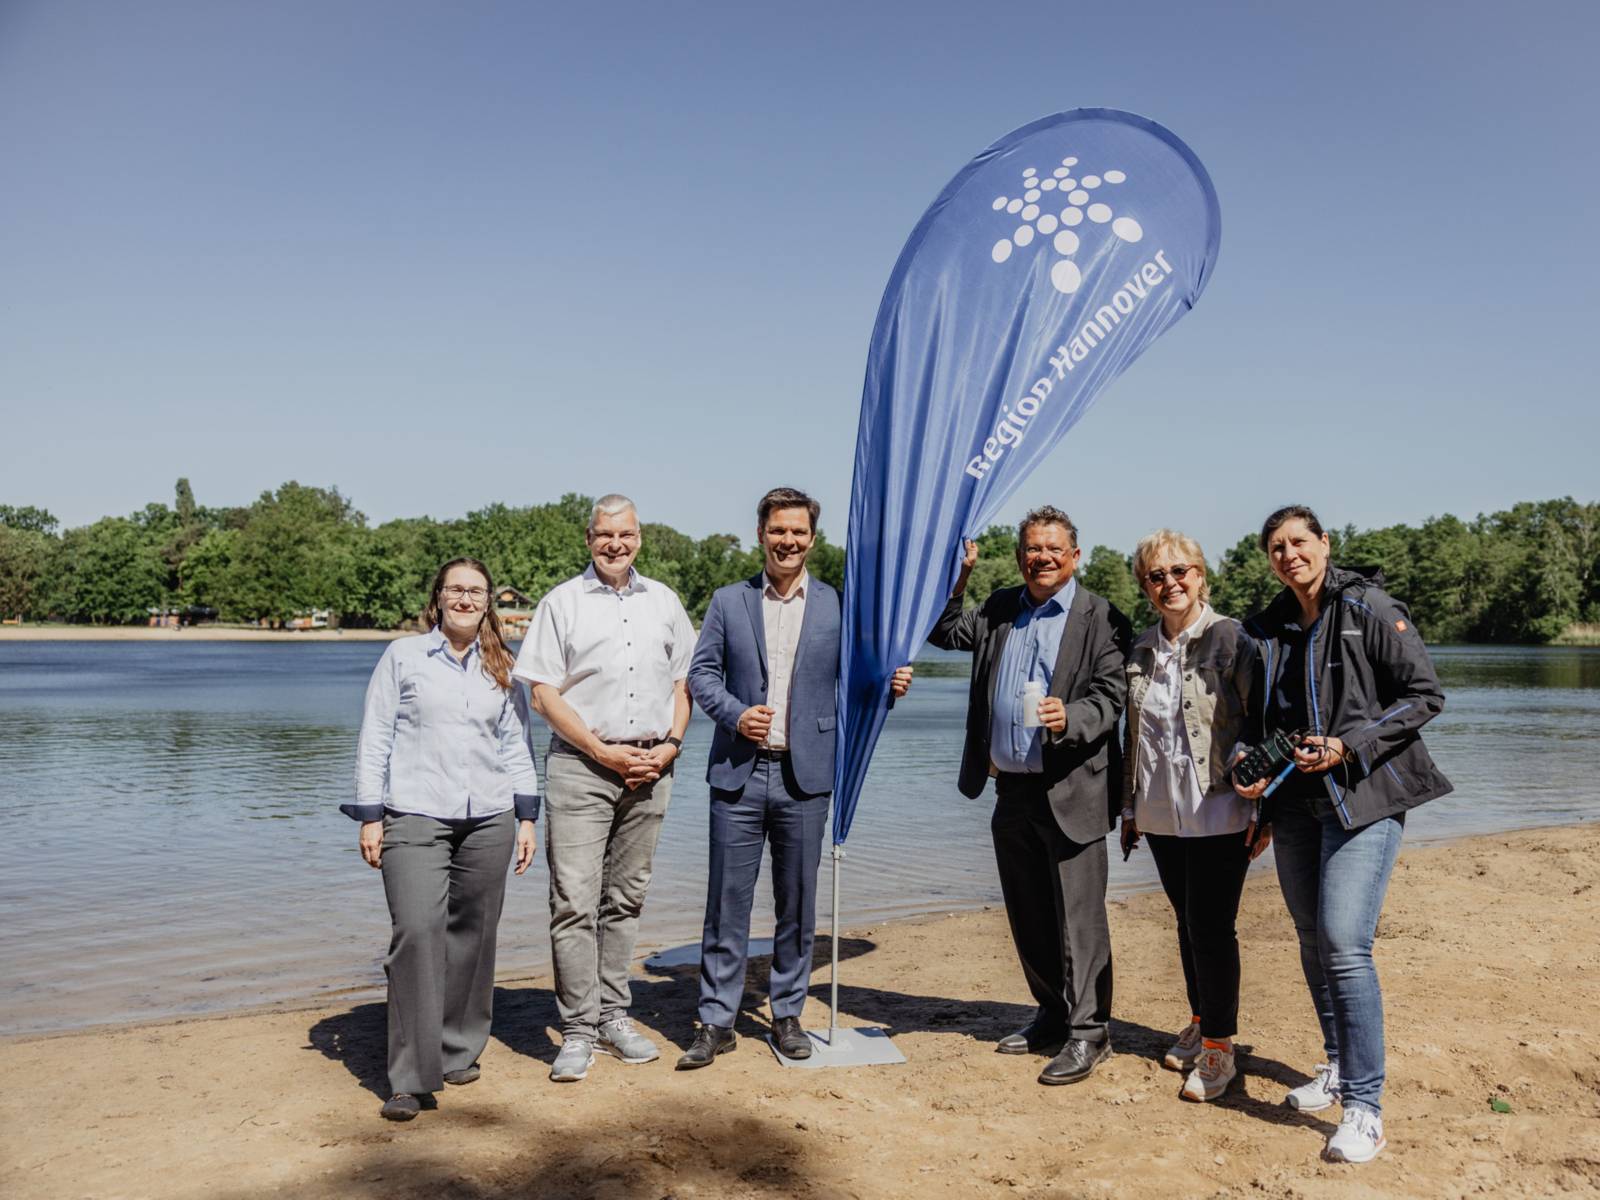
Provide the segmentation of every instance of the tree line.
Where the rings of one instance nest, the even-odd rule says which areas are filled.
[[[214,615],[222,621],[276,624],[321,609],[349,627],[397,628],[417,617],[437,565],[461,554],[482,559],[499,585],[513,585],[535,599],[589,562],[583,539],[592,499],[576,494],[525,508],[494,504],[456,519],[403,518],[373,526],[339,490],[288,482],[246,506],[212,508],[198,503],[187,480],[178,480],[172,504],[152,502],[136,513],[62,531],[53,515],[37,507],[0,505],[0,616],[94,624],[144,623],[152,610]],[[1509,510],[1466,520],[1447,515],[1409,526],[1330,531],[1335,563],[1380,567],[1390,592],[1408,603],[1424,636],[1439,642],[1548,642],[1576,623],[1600,624],[1600,505],[1565,499],[1519,503]],[[645,523],[638,568],[673,587],[698,621],[716,588],[760,570],[760,549],[732,533],[693,538],[661,523]],[[1223,613],[1241,617],[1262,608],[1279,588],[1252,531],[1209,563],[1213,605]],[[1129,551],[1098,544],[1086,552],[1079,578],[1143,626],[1156,619],[1132,576]],[[980,537],[981,556],[967,593],[973,604],[995,587],[1017,582],[1014,528],[994,525]],[[810,565],[819,579],[842,586],[844,549],[820,537]]]

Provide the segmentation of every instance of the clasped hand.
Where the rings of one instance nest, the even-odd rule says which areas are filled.
[[[595,758],[600,764],[622,776],[625,784],[631,791],[659,779],[677,755],[677,748],[669,742],[662,742],[649,749],[629,745],[605,744]]]

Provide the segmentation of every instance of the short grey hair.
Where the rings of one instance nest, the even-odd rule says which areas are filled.
[[[1043,505],[1029,511],[1020,521],[1018,527],[1018,538],[1019,550],[1030,528],[1037,525],[1059,525],[1068,532],[1072,548],[1078,548],[1078,530],[1065,512],[1051,505]]]
[[[595,523],[600,515],[614,516],[622,512],[632,510],[637,512],[636,506],[630,498],[619,493],[610,493],[599,498],[593,504],[586,532],[593,534],[595,527]]]

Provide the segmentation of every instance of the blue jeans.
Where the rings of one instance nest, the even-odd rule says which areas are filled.
[[[1356,1106],[1378,1114],[1386,1074],[1382,998],[1371,951],[1378,919],[1401,841],[1404,816],[1387,817],[1356,829],[1345,830],[1333,813],[1313,815],[1303,801],[1291,800],[1273,814],[1273,845],[1280,886],[1298,936],[1302,967],[1320,1023],[1329,1062],[1338,1063],[1342,1102],[1346,1110]]]

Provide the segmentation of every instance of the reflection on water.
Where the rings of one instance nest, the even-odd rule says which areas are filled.
[[[334,810],[349,795],[362,692],[383,645],[0,643],[0,808],[8,822],[0,863],[0,1033],[212,1010],[380,986],[388,926],[380,880],[356,853],[356,826]],[[1411,841],[1600,816],[1595,779],[1600,772],[1600,649],[1448,648],[1435,651],[1450,701],[1428,741],[1458,791],[1417,811],[1407,824]],[[848,923],[999,901],[987,830],[989,800],[968,801],[955,788],[966,702],[967,657],[929,650],[910,696],[895,706],[872,766],[844,864],[844,920]],[[686,741],[642,929],[640,952],[697,940],[705,897],[708,723],[698,713]],[[509,888],[499,960],[508,974],[547,967],[546,878],[542,861]],[[1126,889],[1154,882],[1147,853],[1113,857],[1113,887]],[[771,933],[770,903],[756,911],[755,935]]]

